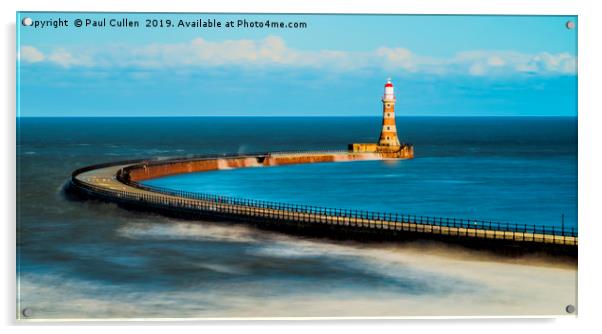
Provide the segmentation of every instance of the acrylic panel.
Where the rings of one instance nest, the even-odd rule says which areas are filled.
[[[266,318],[388,318],[426,316],[574,316],[577,312],[577,16],[229,14],[165,13],[18,12],[17,17],[17,319],[26,320]]]

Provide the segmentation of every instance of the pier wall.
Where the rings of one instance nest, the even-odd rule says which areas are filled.
[[[185,173],[208,171],[218,169],[218,164],[217,160],[197,160],[195,161],[171,162],[163,164],[151,164],[153,165],[145,164],[137,165],[136,168],[131,168],[127,173],[132,181],[140,181],[155,178]]]
[[[130,181],[140,181],[167,176],[185,173],[201,172],[224,169],[270,166],[279,166],[284,165],[350,161],[387,159],[393,157],[385,152],[377,153],[369,153],[340,151],[341,152],[311,152],[264,154],[260,154],[245,156],[223,157],[196,159],[190,159],[159,161],[155,161],[136,165],[129,168],[127,172]],[[404,154],[400,155],[396,153],[394,157],[403,156],[403,159],[408,159],[413,157],[413,151],[406,149]]]
[[[326,153],[322,154],[316,153],[318,154],[285,154],[271,155],[267,156],[264,162],[264,166],[272,166],[296,164],[322,163],[327,162],[339,162],[365,160],[378,160],[383,158],[382,156],[372,153]]]
[[[261,157],[238,157],[236,158],[219,158],[197,159],[193,159],[177,161],[154,162],[141,164],[129,168],[128,173],[131,181],[140,181],[155,178],[186,173],[201,172],[224,169],[262,166]]]

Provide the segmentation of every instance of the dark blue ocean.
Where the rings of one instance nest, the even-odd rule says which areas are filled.
[[[17,120],[17,184],[19,301],[43,318],[116,317],[173,317],[359,315],[389,315],[469,313],[553,313],[557,296],[533,295],[541,288],[574,281],[574,271],[564,268],[517,265],[503,261],[493,268],[473,251],[453,249],[444,255],[413,245],[367,245],[301,238],[258,230],[244,225],[180,220],[151,214],[126,211],[108,203],[72,201],[65,197],[61,189],[74,169],[95,163],[138,158],[299,150],[344,149],[349,142],[374,142],[379,134],[381,118],[361,117],[272,118],[266,117],[203,117],[195,118],[21,118]],[[577,227],[577,119],[566,117],[397,117],[400,140],[414,144],[416,159],[403,161],[369,161],[224,170],[149,180],[149,184],[197,192],[313,205],[434,216],[489,219],[521,224],[540,224],[560,226],[562,214],[566,227]],[[496,276],[508,274],[503,286],[496,285]],[[420,308],[427,302],[436,301],[442,307]],[[562,300],[573,297],[574,290],[567,289]],[[472,271],[458,271],[458,262],[472,260],[459,265]]]

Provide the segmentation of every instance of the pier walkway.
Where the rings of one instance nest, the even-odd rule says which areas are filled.
[[[463,241],[494,241],[516,246],[540,244],[577,250],[578,238],[573,228],[563,230],[556,227],[505,223],[478,220],[432,217],[337,209],[245,199],[177,191],[143,185],[130,178],[137,169],[147,172],[155,166],[164,172],[170,164],[181,164],[184,160],[180,159],[175,162],[168,161],[158,162],[137,162],[109,165],[92,166],[75,171],[72,176],[71,185],[88,196],[147,209],[162,211],[202,218],[235,220],[274,225],[294,225],[298,228],[309,228],[316,227],[327,228],[333,232],[360,231],[402,239],[407,236],[421,236],[427,239],[452,239]],[[220,166],[211,162],[219,158],[204,158],[202,159],[188,159],[197,166],[201,160],[204,166]],[[231,159],[249,159],[248,155]]]

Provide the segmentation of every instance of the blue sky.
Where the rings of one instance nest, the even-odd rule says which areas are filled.
[[[577,18],[570,16],[431,16],[365,15],[277,15],[143,14],[19,13],[17,23],[25,16],[36,20],[67,19],[70,26],[58,28],[37,28],[18,25],[18,52],[19,116],[146,116],[259,115],[282,116],[307,115],[380,116],[380,97],[385,79],[391,76],[396,87],[398,115],[448,116],[537,115],[573,116],[577,114],[576,98],[577,29],[567,30],[564,23]],[[139,21],[143,27],[145,18],[180,20],[215,19],[223,23],[232,20],[298,22],[307,22],[306,29],[238,28],[111,28],[73,27],[75,18],[95,20],[126,18]]]

